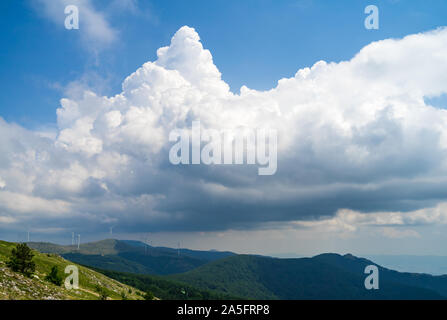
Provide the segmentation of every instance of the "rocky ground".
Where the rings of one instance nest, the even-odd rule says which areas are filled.
[[[36,274],[29,278],[21,274],[13,272],[9,269],[3,261],[0,261],[0,299],[15,300],[19,299],[34,300],[60,300],[67,299],[69,296],[62,294],[60,289],[41,279],[43,275]]]

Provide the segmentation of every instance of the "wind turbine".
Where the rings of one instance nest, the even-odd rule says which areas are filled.
[[[74,240],[75,235],[73,231],[72,234],[72,240],[71,245],[74,246],[75,244],[75,238]]]
[[[82,235],[78,234],[78,246],[77,248],[79,251],[80,247],[80,240],[81,236]]]
[[[149,250],[149,247],[153,246],[152,245],[152,240],[150,240],[150,233],[148,233],[146,241],[146,246]]]
[[[148,240],[148,236],[145,236],[143,233],[140,237],[141,241],[144,245],[144,249],[146,255],[147,254]]]

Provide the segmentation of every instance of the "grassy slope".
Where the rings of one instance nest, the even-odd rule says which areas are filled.
[[[33,260],[36,264],[36,271],[33,277],[29,278],[17,273],[11,271],[6,265],[12,249],[16,246],[14,243],[0,241],[0,299],[38,299],[52,299],[63,300],[80,299],[95,300],[99,298],[96,292],[96,286],[100,286],[104,288],[111,299],[122,299],[121,294],[124,291],[128,299],[142,299],[143,292],[114,280],[109,278],[102,274],[82,266],[70,262],[55,254],[44,254],[33,250],[35,255]],[[79,269],[79,290],[67,290],[64,286],[58,287],[44,280],[45,277],[54,265],[58,266],[61,276],[65,279],[64,269],[68,265],[76,265]]]

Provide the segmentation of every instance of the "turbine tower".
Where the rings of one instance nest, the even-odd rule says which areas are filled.
[[[150,238],[150,234],[149,233],[146,237],[145,242],[144,240],[145,244],[145,249],[146,249],[145,251],[147,255],[147,253],[150,241],[149,238]]]
[[[77,248],[79,251],[80,247],[80,239],[81,235],[79,233],[78,235],[78,244]]]
[[[72,240],[71,245],[74,246],[75,244],[75,235],[73,231],[72,234]]]

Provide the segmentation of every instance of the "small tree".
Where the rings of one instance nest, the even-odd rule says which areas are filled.
[[[61,285],[63,281],[62,277],[58,274],[58,268],[56,265],[52,267],[51,272],[47,275],[45,279],[50,282],[56,285],[57,286],[61,286]]]
[[[104,288],[99,285],[97,285],[96,288],[95,288],[99,295],[99,299],[102,300],[107,300],[108,296],[107,292]]]
[[[7,263],[7,266],[11,268],[14,272],[19,272],[29,277],[34,273],[35,269],[35,264],[32,260],[34,256],[31,249],[24,243],[20,243],[22,244],[17,244],[16,248],[12,249],[10,259]]]
[[[154,298],[154,296],[152,292],[148,291],[147,291],[144,297],[145,300],[153,300]]]

